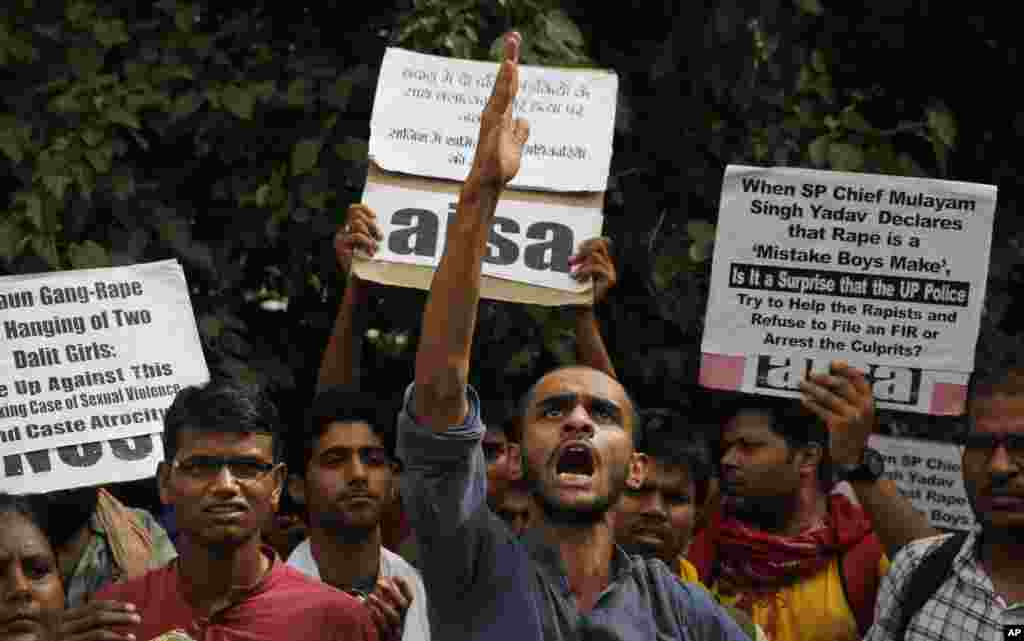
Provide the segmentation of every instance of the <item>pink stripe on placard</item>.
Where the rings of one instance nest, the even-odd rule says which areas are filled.
[[[702,353],[701,364],[699,375],[699,384],[708,388],[726,390],[738,390],[742,387],[746,356],[731,356],[707,353]]]
[[[943,383],[937,382],[933,384],[933,391],[930,409],[929,413],[935,415],[959,415],[964,413],[966,405],[967,393],[967,386],[959,384]]]

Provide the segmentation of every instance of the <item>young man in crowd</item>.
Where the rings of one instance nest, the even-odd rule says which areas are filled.
[[[721,500],[687,554],[703,581],[723,602],[748,613],[773,641],[838,641],[860,639],[870,626],[879,582],[889,569],[881,536],[895,547],[913,537],[922,519],[888,481],[885,494],[866,494],[868,513],[842,494],[832,492],[834,477],[829,455],[830,441],[840,453],[850,449],[844,442],[853,434],[870,434],[875,424],[873,394],[862,373],[843,363],[833,363],[830,373],[813,376],[803,383],[804,402],[744,395],[736,398],[727,414],[719,448]],[[881,470],[847,458],[841,476],[847,480],[880,478]],[[896,512],[907,516],[903,522],[875,531],[871,519]]]
[[[679,568],[680,577],[691,582],[698,580],[695,569],[684,557],[694,533],[694,528],[707,493],[708,480],[711,475],[711,456],[709,447],[699,432],[693,430],[679,413],[663,410],[649,410],[640,413],[642,427],[635,449],[648,457],[648,463],[644,481],[637,487],[627,487],[613,511],[616,541],[632,554],[659,558],[671,568]]]
[[[524,477],[530,482],[540,519],[523,538],[516,537],[486,506],[486,466],[480,445],[484,432],[477,395],[468,384],[470,354],[480,292],[482,262],[499,196],[517,171],[529,130],[525,121],[511,119],[512,105],[518,89],[519,34],[505,36],[505,56],[491,97],[482,114],[479,140],[472,168],[460,194],[457,216],[447,229],[447,242],[428,297],[415,367],[415,382],[408,388],[399,418],[398,455],[405,465],[401,493],[421,546],[424,578],[431,599],[435,637],[448,640],[559,639],[745,639],[745,635],[701,588],[685,585],[661,563],[632,559],[615,545],[606,514],[626,485],[643,480],[643,458],[633,453],[634,406],[623,387],[605,373],[579,366],[557,370],[540,379],[526,396],[520,429]],[[576,276],[588,277],[583,267]]]
[[[709,448],[701,433],[693,429],[679,413],[664,410],[649,410],[641,413],[642,428],[635,449],[646,455],[648,462],[644,480],[636,487],[627,487],[612,511],[615,539],[628,553],[643,557],[660,559],[670,568],[677,568],[681,580],[700,583],[696,570],[685,558],[700,510],[704,503],[711,474],[711,456]],[[728,606],[726,610],[752,639],[765,639],[764,632],[744,613]]]
[[[396,404],[373,395],[336,388],[329,388],[318,393],[313,402],[304,437],[302,479],[293,481],[293,494],[301,498],[308,516],[310,538],[299,544],[288,559],[289,565],[336,588],[368,599],[383,610],[387,606],[373,593],[381,579],[400,579],[397,583],[389,580],[387,589],[405,591],[405,600],[411,601],[397,636],[405,641],[430,640],[427,596],[420,575],[409,563],[382,545],[380,521],[397,496],[397,477],[401,468],[394,455]]]
[[[30,496],[31,500],[39,514],[47,516],[46,529],[57,556],[67,607],[72,608],[85,604],[94,593],[108,584],[142,575],[147,571],[164,565],[176,556],[176,551],[165,531],[148,511],[127,507],[103,487],[85,487]]]
[[[164,446],[166,459],[158,467],[157,477],[162,503],[173,505],[178,529],[184,535],[179,557],[173,563],[126,582],[109,586],[98,593],[95,600],[133,609],[134,624],[111,626],[117,638],[151,639],[176,629],[193,639],[218,638],[226,641],[259,638],[280,640],[333,639],[355,640],[378,639],[368,611],[356,599],[286,566],[269,547],[261,545],[260,530],[277,508],[286,472],[281,461],[282,427],[273,404],[258,390],[216,378],[205,386],[181,389],[165,415]]]
[[[867,641],[957,641],[964,639],[995,641],[1011,638],[1003,634],[1011,625],[1024,626],[1024,369],[1019,358],[989,371],[975,371],[971,384],[968,405],[969,425],[963,448],[961,469],[967,495],[979,525],[972,532],[930,537],[910,543],[894,558],[889,575],[883,580],[877,603],[875,623],[866,637]],[[866,438],[852,447],[865,449]]]

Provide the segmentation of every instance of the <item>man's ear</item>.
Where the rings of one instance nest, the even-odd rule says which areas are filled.
[[[626,483],[628,488],[635,489],[640,489],[645,482],[650,468],[651,462],[650,457],[646,454],[638,452],[634,452],[631,456],[629,468],[629,472]]]
[[[275,510],[278,508],[281,496],[285,488],[288,476],[287,473],[287,466],[282,463],[274,472],[273,480],[274,488],[271,495],[271,499],[274,506]]]
[[[801,472],[814,476],[818,474],[818,468],[822,461],[824,456],[824,449],[820,443],[812,441],[800,448],[798,455]]]
[[[166,506],[172,505],[169,488],[171,468],[168,463],[163,461],[158,464],[156,477],[159,495],[161,503]]]
[[[304,479],[300,476],[296,474],[292,474],[288,476],[287,483],[287,488],[288,494],[292,501],[301,505],[305,505],[305,486]]]
[[[517,481],[522,479],[522,469],[521,448],[519,444],[511,442],[507,444],[508,451],[506,459],[508,460],[509,473],[510,480]]]

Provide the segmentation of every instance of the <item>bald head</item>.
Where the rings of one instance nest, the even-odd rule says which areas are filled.
[[[619,397],[624,417],[623,425],[632,435],[640,424],[638,411],[632,398],[621,384],[615,379],[601,371],[584,365],[571,365],[558,368],[547,373],[531,386],[521,400],[517,414],[520,429],[531,408],[537,400],[539,390],[559,389],[573,383],[579,384],[612,400]]]

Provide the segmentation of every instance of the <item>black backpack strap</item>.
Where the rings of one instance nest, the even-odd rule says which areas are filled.
[[[901,595],[901,614],[895,639],[902,641],[911,620],[931,598],[951,573],[954,560],[970,533],[962,531],[949,537],[926,555],[912,572]]]

